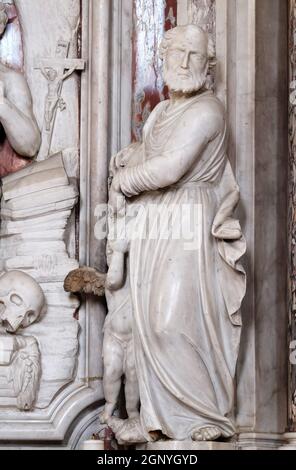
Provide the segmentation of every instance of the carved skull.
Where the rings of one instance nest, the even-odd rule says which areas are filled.
[[[37,282],[30,276],[20,271],[11,271],[0,276],[0,325],[9,333],[16,333],[19,328],[26,328],[38,319],[45,305],[45,299],[43,291]]]

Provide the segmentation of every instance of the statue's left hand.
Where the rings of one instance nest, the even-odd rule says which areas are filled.
[[[125,213],[125,198],[123,194],[118,192],[112,192],[111,194],[110,192],[109,203],[109,212],[111,217],[120,216],[120,217],[124,217]]]

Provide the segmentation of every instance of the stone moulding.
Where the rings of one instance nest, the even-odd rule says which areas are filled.
[[[296,204],[295,206],[296,190],[295,180],[296,174],[296,155],[295,151],[296,139],[296,95],[295,91],[296,87],[296,37],[295,33],[296,23],[296,4],[295,0],[290,0],[289,5],[289,85],[289,177],[289,198],[288,221],[289,260],[288,273],[288,295],[289,317],[289,328],[290,342],[296,339],[296,277],[295,273],[296,263],[296,227],[295,218]],[[296,431],[296,369],[290,360],[289,367],[289,415],[290,431]]]
[[[190,0],[188,4],[188,15],[189,23],[197,24],[202,27],[208,32],[213,35],[215,34],[216,22],[216,0]]]
[[[197,24],[203,28],[210,36],[213,40],[215,45],[216,31],[216,0],[190,0],[188,8],[188,15],[189,23]],[[209,72],[208,81],[208,88],[215,88],[215,83],[216,79],[215,74],[215,68],[211,68]]]
[[[0,409],[0,440],[13,442],[28,441],[63,441],[75,424],[78,430],[81,413],[85,417],[95,403],[99,403],[103,400],[101,364],[101,345],[100,338],[104,316],[104,307],[98,303],[91,300],[81,306],[77,317],[78,300],[63,291],[63,282],[69,271],[78,267],[78,260],[68,257],[66,269],[57,273],[49,273],[56,276],[55,282],[44,282],[43,286],[46,296],[53,298],[52,288],[59,284],[59,297],[52,311],[56,313],[55,323],[60,324],[58,306],[66,302],[69,307],[65,314],[72,329],[72,341],[71,356],[76,356],[73,367],[68,367],[68,379],[62,383],[57,393],[47,397],[41,394],[38,398],[44,400],[38,408],[38,402],[34,412],[23,413],[18,410]],[[104,202],[107,182],[107,167],[108,131],[105,124],[109,107],[108,98],[109,80],[105,73],[110,59],[108,52],[109,43],[106,31],[109,27],[110,15],[110,0],[82,0],[81,31],[81,56],[88,61],[86,69],[81,76],[80,159],[80,207],[79,230],[79,263],[89,264],[90,255],[99,251],[98,242],[94,239],[93,228],[96,222],[94,211],[96,204]],[[75,205],[77,197],[73,175],[68,173],[69,182],[66,191],[72,194],[71,208]],[[64,251],[63,235],[66,225],[60,224],[58,246],[60,250]],[[51,272],[52,265],[45,260],[37,267],[44,272]],[[58,176],[60,185],[67,186],[63,170]],[[63,163],[67,168],[66,156],[63,151]],[[101,102],[100,113],[97,112],[97,102]],[[97,114],[101,119],[96,119]],[[69,211],[69,206],[64,212]]]
[[[61,440],[75,415],[95,400],[94,392],[99,393],[99,380],[89,383],[86,372],[78,371],[78,342],[79,324],[73,315],[79,306],[78,299],[63,292],[63,280],[69,271],[78,266],[77,260],[69,258],[64,240],[64,234],[68,219],[77,201],[78,193],[74,184],[70,183],[64,168],[62,154],[58,154],[43,162],[36,163],[16,174],[10,175],[3,180],[3,194],[1,208],[2,225],[1,230],[1,247],[0,251],[2,266],[6,271],[17,269],[27,273],[37,280],[44,291],[47,307],[47,311],[41,322],[30,326],[30,332],[38,342],[42,359],[41,366],[42,372],[38,397],[33,410],[24,413],[9,404],[0,406],[0,439],[20,440],[24,438],[24,430],[27,439]],[[80,349],[80,354],[85,355],[85,351]]]

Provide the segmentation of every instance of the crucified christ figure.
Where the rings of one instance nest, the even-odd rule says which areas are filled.
[[[64,81],[74,72],[76,67],[73,67],[66,72],[61,76],[56,70],[50,67],[45,67],[41,69],[41,74],[45,77],[48,82],[48,91],[45,100],[45,119],[46,131],[50,131],[52,122],[54,115],[55,111],[58,106],[61,110],[65,109],[65,102],[61,97],[62,85]]]

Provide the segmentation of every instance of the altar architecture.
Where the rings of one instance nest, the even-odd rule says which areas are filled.
[[[0,5],[0,135],[1,218],[0,233],[0,449],[78,449],[92,447],[135,445],[140,449],[296,449],[296,307],[295,208],[296,144],[296,0],[38,0],[1,0]],[[163,225],[171,205],[179,210],[170,214],[169,230]],[[189,224],[194,231],[169,238]],[[194,212],[179,212],[184,204]],[[118,397],[124,377],[123,399]]]

